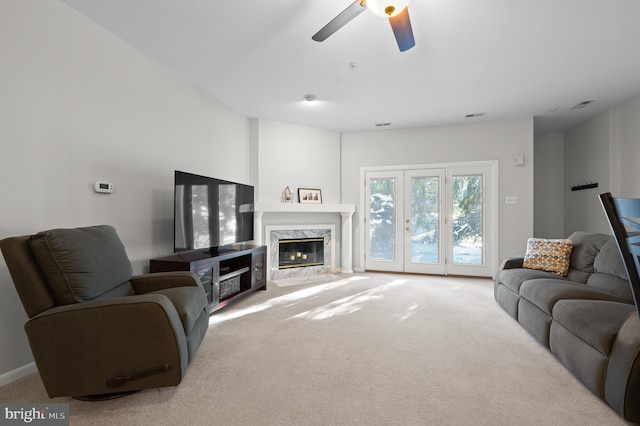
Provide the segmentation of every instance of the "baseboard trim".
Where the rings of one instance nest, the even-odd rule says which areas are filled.
[[[23,377],[32,373],[37,372],[37,368],[35,362],[30,363],[16,369],[0,375],[0,386],[3,386],[19,379]]]

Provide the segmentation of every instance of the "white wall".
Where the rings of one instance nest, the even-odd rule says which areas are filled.
[[[524,253],[526,242],[533,232],[533,118],[515,120],[494,122],[483,122],[465,125],[350,133],[342,134],[342,203],[355,203],[359,207],[360,193],[365,186],[360,177],[360,169],[364,167],[390,165],[406,165],[491,160],[499,160],[499,224],[499,257]],[[358,210],[354,216],[354,268],[364,268],[360,263],[362,220],[362,213]],[[525,166],[514,165],[514,154],[525,154]],[[504,200],[506,195],[518,197],[518,205],[505,205]]]
[[[209,97],[125,43],[57,1],[5,0],[0,3],[0,141],[0,194],[3,202],[0,211],[0,238],[31,233],[54,227],[71,227],[107,223],[116,226],[137,273],[145,271],[150,258],[172,252],[173,188],[173,170],[177,169],[244,182],[249,182],[249,120]],[[0,260],[0,376],[32,361],[22,326],[26,318],[3,260]],[[92,192],[92,183],[99,178],[115,184],[114,194],[102,195]]]
[[[564,162],[564,133],[548,133],[534,136],[534,233],[533,237],[544,238],[563,238],[567,236],[564,229],[564,205],[565,191]]]
[[[297,203],[297,188],[312,188],[321,189],[322,193],[323,203],[340,203],[340,197],[340,133],[332,131],[312,128],[263,119],[252,119],[253,137],[258,139],[251,142],[253,147],[258,153],[258,201],[265,203],[280,202],[282,192],[288,185],[294,194]]]
[[[313,188],[321,190],[323,204],[339,204],[341,199],[340,148],[340,134],[337,132],[306,127],[264,119],[251,119],[251,140],[252,154],[256,156],[256,162],[252,167],[252,174],[257,177],[257,201],[263,203],[279,203],[284,190],[288,185],[294,196],[294,203],[298,202],[297,188]],[[269,225],[298,224],[332,224],[336,226],[335,264],[338,269],[341,264],[341,248],[340,215],[336,213],[306,213],[302,214],[280,213],[265,213],[263,217],[263,227]],[[268,245],[268,237],[263,235],[263,242]]]

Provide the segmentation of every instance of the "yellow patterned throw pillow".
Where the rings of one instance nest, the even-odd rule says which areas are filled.
[[[572,241],[568,239],[551,239],[529,238],[527,242],[527,249],[523,264],[524,268],[541,270],[551,272],[562,276],[566,276],[568,272],[572,247]]]

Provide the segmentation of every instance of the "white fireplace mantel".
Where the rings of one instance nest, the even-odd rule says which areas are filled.
[[[340,269],[342,273],[353,273],[352,266],[352,217],[355,211],[355,204],[315,204],[293,203],[257,203],[254,207],[254,227],[258,231],[255,239],[255,243],[260,245],[264,244],[263,239],[263,215],[266,213],[333,213],[341,215],[341,267]]]
[[[276,212],[285,213],[285,212],[302,213],[306,212],[309,213],[355,213],[355,204],[316,204],[294,203],[256,203],[254,208],[256,213]]]

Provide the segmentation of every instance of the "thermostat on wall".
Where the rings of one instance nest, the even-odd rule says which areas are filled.
[[[111,193],[114,191],[114,187],[112,183],[106,182],[102,182],[98,181],[94,183],[94,191],[97,193]]]

